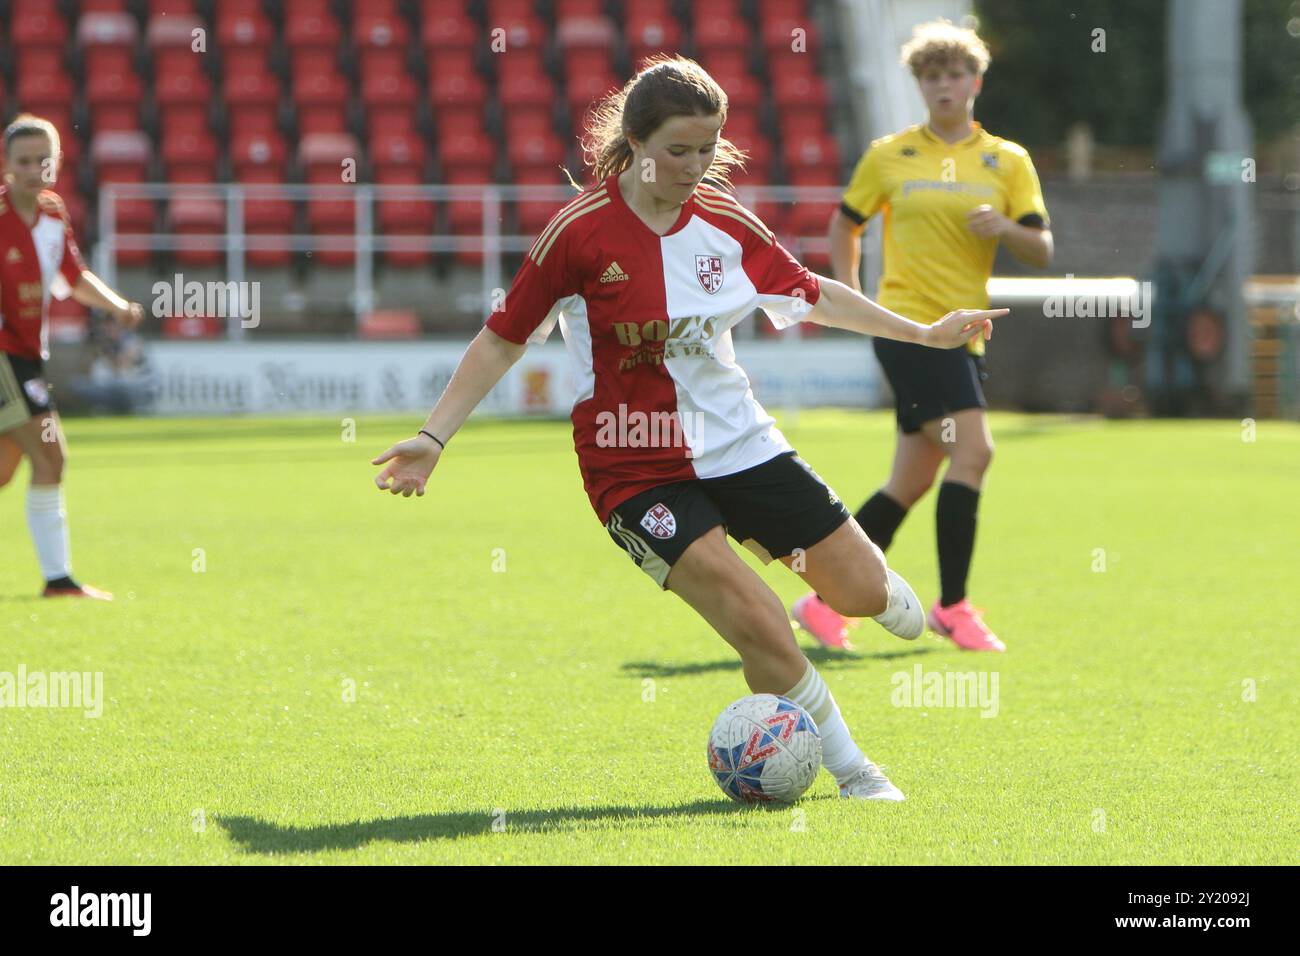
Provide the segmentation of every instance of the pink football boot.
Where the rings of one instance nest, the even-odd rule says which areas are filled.
[[[835,611],[815,594],[811,592],[795,602],[791,609],[792,617],[801,629],[805,630],[824,646],[839,649],[852,650],[853,646],[848,640],[847,619]]]
[[[937,600],[928,615],[929,626],[939,634],[951,639],[962,649],[1002,652],[1007,648],[984,623],[981,617],[982,610],[971,605],[968,599],[963,598],[959,603],[943,608]]]

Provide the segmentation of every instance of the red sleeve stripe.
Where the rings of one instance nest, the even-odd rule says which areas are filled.
[[[760,220],[742,206],[734,202],[723,202],[715,199],[711,196],[707,197],[696,194],[696,201],[702,208],[720,215],[729,217],[744,224],[762,238],[766,243],[771,244],[774,240],[774,236]]]
[[[612,201],[603,188],[578,198],[563,208],[555,215],[535,241],[527,254],[539,265],[556,238],[566,225],[587,212],[604,205],[608,204]]]

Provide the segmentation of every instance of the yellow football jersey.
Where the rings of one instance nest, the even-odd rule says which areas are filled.
[[[967,228],[967,213],[985,203],[1014,221],[1048,228],[1049,221],[1038,178],[1025,148],[988,133],[976,122],[971,136],[949,145],[922,124],[874,141],[857,164],[841,203],[844,214],[860,225],[879,211],[884,213],[883,268],[877,299],[880,304],[915,321],[930,324],[956,308],[988,308],[987,286],[998,240],[979,238]],[[983,341],[977,337],[968,347],[976,354],[983,353]]]

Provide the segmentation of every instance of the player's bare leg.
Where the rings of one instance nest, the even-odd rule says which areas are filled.
[[[71,577],[70,552],[62,485],[66,459],[66,443],[57,413],[49,412],[37,415],[5,434],[31,462],[31,481],[27,497],[27,516],[29,529],[46,583],[44,597],[71,596],[111,600],[113,595],[94,588],[77,584]]]
[[[0,436],[0,487],[4,487],[11,482],[23,456],[22,450],[15,441],[6,434]]]
[[[918,599],[906,581],[886,564],[883,553],[867,536],[854,519],[850,518],[830,535],[802,553],[780,559],[804,579],[824,603],[844,617],[870,617],[891,633],[908,640],[918,638],[925,628],[924,612]]]
[[[973,554],[979,494],[993,455],[993,442],[984,409],[974,408],[953,413],[948,420],[933,420],[922,426],[926,435],[943,446],[950,460],[940,490],[936,514],[942,593],[929,612],[929,624],[937,632],[950,638],[961,647],[970,650],[1003,651],[1005,646],[982,620],[981,612],[966,597],[966,581]]]
[[[673,565],[666,586],[694,608],[740,654],[746,680],[753,693],[771,693],[788,697],[809,712],[823,736],[823,764],[839,783],[842,796],[897,801],[904,797],[854,743],[835,701],[820,675],[799,649],[780,599],[766,584],[731,548],[720,525],[695,540]]]
[[[922,432],[905,433],[900,430],[897,434],[897,441],[891,473],[887,482],[859,511],[856,517],[860,525],[864,522],[875,527],[862,526],[873,544],[883,553],[892,542],[893,535],[908,510],[931,487],[938,468],[945,458],[944,451]],[[825,596],[814,590],[798,600],[791,610],[795,620],[825,646],[851,648],[848,637],[849,629],[858,623],[855,617],[840,611],[826,600]]]

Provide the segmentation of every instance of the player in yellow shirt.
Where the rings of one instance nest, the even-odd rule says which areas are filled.
[[[877,299],[882,305],[919,323],[932,323],[958,306],[988,308],[987,285],[999,241],[1023,262],[1041,268],[1049,264],[1054,246],[1038,178],[1025,148],[986,132],[973,118],[973,106],[989,62],[988,48],[973,31],[941,19],[917,26],[901,57],[916,78],[928,110],[928,121],[875,141],[859,162],[829,229],[835,278],[859,290],[860,235],[867,220],[878,212],[884,217],[883,270]],[[930,488],[945,456],[949,462],[937,497],[936,522],[941,593],[928,616],[930,627],[968,650],[1005,650],[967,598],[966,585],[973,552],[980,489],[993,452],[981,383],[985,377],[982,339],[973,339],[967,350],[938,351],[876,337],[873,347],[895,395],[898,427],[896,451],[889,480],[856,512],[857,521],[882,552],[887,549],[908,511]],[[795,603],[794,618],[823,644],[847,647],[847,621],[812,593]]]

